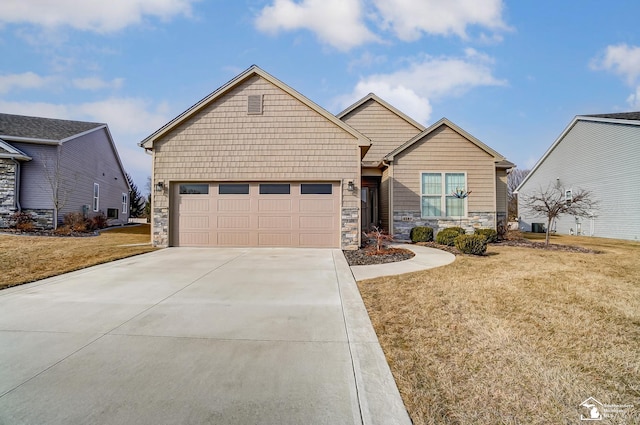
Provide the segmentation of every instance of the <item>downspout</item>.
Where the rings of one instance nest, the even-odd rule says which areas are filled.
[[[15,159],[16,158],[11,158],[11,159],[15,164],[15,175],[14,182],[15,186],[14,193],[14,197],[15,205],[17,209],[17,212],[21,212],[21,206],[19,201],[20,183],[20,162]]]

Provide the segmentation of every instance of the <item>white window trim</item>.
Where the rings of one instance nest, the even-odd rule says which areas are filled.
[[[128,212],[128,206],[129,202],[128,195],[126,192],[122,192],[122,212],[123,214],[127,214]]]
[[[92,204],[94,213],[99,211],[99,185],[98,183],[94,183],[93,196],[93,202]]]
[[[565,205],[570,206],[572,206],[571,205],[573,201],[573,193],[572,188],[565,190]]]
[[[466,187],[465,188],[468,192],[468,176],[466,171],[459,171],[449,170],[445,171],[435,170],[430,170],[428,171],[419,171],[419,180],[420,204],[419,206],[421,214],[421,218],[432,219],[462,219],[468,217],[468,197],[463,200],[464,216],[450,216],[446,215],[446,198],[451,196],[445,192],[446,186],[445,174],[463,174]],[[423,188],[422,179],[423,174],[434,174],[437,173],[441,174],[441,183],[442,187],[441,194],[441,209],[445,215],[437,216],[422,216],[422,200],[424,196],[438,196],[436,195],[429,195],[422,192]]]

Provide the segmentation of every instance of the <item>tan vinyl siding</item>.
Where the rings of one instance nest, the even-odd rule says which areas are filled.
[[[345,178],[355,178],[354,167],[359,161],[359,149],[353,136],[349,134],[277,87],[258,77],[252,77],[192,117],[182,125],[154,144],[156,180],[254,180],[338,180]],[[247,96],[252,94],[264,94],[263,115],[247,115]]]
[[[506,170],[502,169],[498,169],[496,172],[496,210],[498,214],[506,214],[508,209],[508,204],[507,193],[508,189],[507,182],[507,174]]]
[[[389,153],[419,133],[420,130],[374,100],[369,100],[359,107],[342,118],[342,120],[372,140],[372,145],[363,159],[364,162],[379,162]]]
[[[420,210],[420,173],[428,171],[451,172],[467,172],[467,189],[473,192],[468,199],[468,212],[478,211],[487,212],[495,211],[495,171],[494,158],[450,128],[443,125],[409,148],[397,155],[394,160],[394,183],[393,192],[394,210]]]

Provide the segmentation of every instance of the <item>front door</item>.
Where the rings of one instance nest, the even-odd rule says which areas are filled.
[[[368,232],[375,226],[379,226],[379,186],[378,179],[375,178],[363,177],[361,184],[361,208],[362,212],[361,225],[363,232]]]

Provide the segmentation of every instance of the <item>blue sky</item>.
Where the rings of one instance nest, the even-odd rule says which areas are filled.
[[[640,2],[633,0],[603,2],[594,0],[530,1],[470,0],[110,0],[3,0],[0,4],[0,112],[108,123],[125,166],[142,190],[151,171],[150,159],[137,144],[146,136],[254,63],[335,114],[371,91],[427,126],[445,116],[523,168],[530,168],[576,115],[640,110]]]

